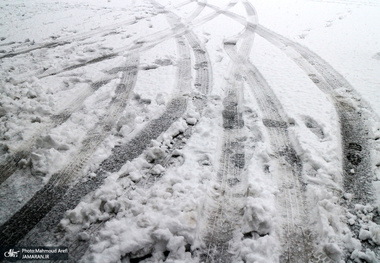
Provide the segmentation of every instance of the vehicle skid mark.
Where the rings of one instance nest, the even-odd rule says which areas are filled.
[[[63,199],[65,194],[71,186],[77,182],[81,170],[87,161],[95,151],[100,143],[108,136],[112,128],[112,124],[116,121],[120,114],[124,109],[128,100],[130,92],[133,88],[136,82],[138,65],[139,59],[137,55],[127,60],[129,71],[125,71],[120,82],[115,91],[116,95],[110,103],[107,113],[102,121],[97,124],[94,130],[88,132],[86,137],[82,142],[82,146],[79,152],[60,172],[53,174],[48,183],[44,186],[18,211],[3,225],[0,228],[0,243],[14,245],[36,225],[55,205]],[[20,224],[24,227],[19,228]]]

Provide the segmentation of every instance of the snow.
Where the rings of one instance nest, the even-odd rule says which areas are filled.
[[[227,8],[228,0],[193,1],[181,3],[167,0],[156,1],[180,17],[197,36],[208,53],[211,75],[210,94],[202,94],[194,89],[181,93],[177,86],[177,70],[182,61],[170,23],[166,19],[167,12],[157,10],[149,1],[115,0],[91,2],[83,0],[42,0],[37,3],[5,0],[1,2],[0,34],[0,161],[4,160],[14,152],[22,150],[29,152],[29,156],[19,161],[19,169],[0,186],[0,224],[4,223],[50,180],[52,175],[69,166],[80,153],[85,138],[104,124],[111,103],[118,99],[117,87],[123,75],[121,69],[138,56],[138,72],[135,86],[128,96],[126,106],[110,121],[111,130],[102,134],[103,138],[96,146],[75,175],[77,182],[95,176],[101,162],[110,156],[113,148],[128,142],[152,120],[162,115],[170,101],[177,96],[187,97],[186,112],[145,149],[139,157],[127,162],[119,171],[110,174],[97,190],[86,195],[74,209],[67,211],[59,226],[67,240],[92,241],[83,258],[82,262],[128,262],[132,258],[150,257],[145,262],[200,262],[200,252],[205,246],[204,234],[208,227],[209,216],[223,187],[218,179],[225,136],[222,117],[223,101],[234,76],[227,74],[233,66],[223,45],[239,45],[239,34],[246,25],[219,12],[211,21],[207,18],[216,12],[211,5],[247,17],[244,1],[236,1],[235,5]],[[287,121],[289,140],[302,164],[301,180],[307,185],[304,196],[307,219],[318,252],[322,252],[335,262],[340,262],[347,253],[353,261],[377,262],[380,256],[362,246],[362,241],[380,247],[380,227],[374,219],[380,206],[380,91],[379,4],[375,1],[343,0],[297,0],[275,1],[248,0],[256,9],[260,24],[314,51],[347,79],[358,94],[352,95],[367,108],[361,110],[367,114],[374,175],[375,202],[368,204],[354,204],[355,215],[341,204],[352,201],[352,194],[344,193],[342,165],[343,161],[339,117],[330,96],[318,88],[304,71],[283,51],[257,35],[248,58],[262,74],[278,99]],[[241,224],[229,243],[235,262],[278,262],[282,252],[282,239],[284,220],[278,200],[281,190],[278,173],[288,164],[280,163],[278,154],[270,145],[270,136],[261,118],[261,111],[251,87],[244,81],[241,107],[245,126],[239,131],[244,139],[245,167],[242,173],[246,181]],[[52,42],[63,44],[52,48],[43,48],[10,57],[1,57],[6,54],[27,50]],[[72,69],[67,68],[107,55],[116,55],[103,61]],[[192,65],[192,79],[186,80],[193,86],[198,67]],[[196,99],[201,98],[206,105],[202,112],[197,109]],[[58,118],[68,112],[70,117],[55,126]],[[178,139],[183,145],[171,152],[171,147]],[[350,226],[359,227],[359,237],[355,237]],[[91,224],[99,224],[98,231],[91,233]],[[188,138],[184,136],[189,129],[193,134]],[[95,90],[93,85],[101,82]]]
[[[378,89],[380,78],[379,74],[380,64],[376,58],[380,49],[379,45],[378,32],[380,28],[380,23],[377,17],[379,8],[378,2],[374,1],[305,1],[292,0],[283,2],[273,1],[253,1],[259,15],[260,23],[308,47],[322,57],[347,79],[370,105],[376,113],[380,116],[380,99]]]

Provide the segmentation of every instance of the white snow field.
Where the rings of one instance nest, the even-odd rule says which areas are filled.
[[[0,7],[0,247],[65,246],[69,248],[69,262],[237,262],[380,262],[380,1],[374,0],[104,0],[95,1],[74,0],[2,0]]]

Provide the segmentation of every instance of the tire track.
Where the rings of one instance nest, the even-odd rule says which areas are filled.
[[[257,33],[285,52],[299,67],[305,71],[318,88],[332,98],[335,107],[340,119],[344,162],[344,185],[347,192],[354,194],[355,203],[362,204],[367,204],[373,200],[372,178],[371,173],[369,144],[367,138],[367,134],[368,130],[365,118],[349,100],[352,99],[361,106],[359,108],[368,108],[370,107],[354,97],[360,97],[354,89],[343,76],[334,69],[326,62],[316,54],[308,49],[292,41],[259,25]],[[360,178],[352,176],[351,169],[361,172]],[[353,93],[353,95],[341,94],[338,89],[344,89],[346,93]]]
[[[190,32],[184,36],[190,43],[195,59],[194,64],[197,65],[203,63],[203,68],[196,68],[196,73],[195,78],[200,85],[195,87],[203,94],[200,96],[194,96],[193,101],[199,114],[202,116],[203,110],[206,106],[205,96],[210,92],[211,80],[208,76],[211,70],[208,67],[209,63],[205,64],[204,61],[209,61],[208,54],[201,47],[200,42],[196,37],[193,32]],[[90,223],[90,225],[85,231],[91,239],[84,241],[78,239],[76,235],[66,236],[65,240],[70,244],[69,248],[71,261],[75,262],[80,260],[86,252],[92,241],[96,239],[98,231],[102,228],[106,221]],[[154,161],[153,164],[159,164],[166,168],[172,165],[170,161],[178,157],[174,153],[185,146],[187,140],[192,136],[194,128],[198,122],[194,125],[188,125],[187,129],[181,134],[172,139],[172,145],[164,158]],[[148,189],[159,179],[159,177],[150,175],[144,180],[136,184],[137,187]],[[183,39],[178,38],[177,41],[181,56],[188,57],[189,55],[184,49],[184,44]],[[183,79],[189,77],[189,73],[190,69],[188,65],[180,64],[185,68],[177,71],[183,76],[178,79]],[[37,228],[36,228],[28,236],[34,236],[37,232],[47,231]],[[200,13],[199,9],[196,9],[190,17],[195,17],[195,15]],[[168,18],[171,25],[174,25],[172,16]],[[130,189],[126,189],[124,194],[127,195]],[[45,225],[47,224],[42,222],[38,225]],[[30,243],[30,239],[27,242],[23,241],[25,243]],[[163,7],[158,4],[161,9]],[[181,85],[189,85],[184,83]],[[112,216],[107,221],[113,218]],[[180,19],[176,17],[178,21]]]
[[[90,180],[89,183],[74,188],[65,195],[73,178],[70,176],[67,178],[60,179],[60,175],[56,174],[52,178],[50,182],[32,198],[29,202],[1,227],[1,233],[3,234],[0,240],[5,242],[8,244],[15,244],[35,225],[53,208],[53,204],[63,199],[70,200],[67,202],[61,202],[61,206],[67,207],[74,204],[77,204],[82,196],[91,191],[103,182],[102,176],[97,176],[98,179]],[[177,114],[183,113],[186,103],[186,99],[179,97],[172,100],[167,110],[167,113],[160,118],[156,120],[165,123],[172,123],[174,119],[178,118]],[[113,172],[115,167],[121,167],[120,160],[124,161],[128,158],[124,148],[124,157],[121,158],[123,146],[114,151],[112,162],[108,161],[103,162],[101,166],[101,171]],[[17,231],[17,225],[30,213],[36,210],[35,207],[39,210],[32,219],[28,220],[22,229]],[[153,138],[157,131],[161,131],[154,120],[151,125],[155,126],[154,132],[149,129],[146,133],[153,134]],[[89,134],[89,140],[84,141],[84,144],[90,143],[91,139],[99,140],[99,134]],[[53,201],[43,207],[39,207],[38,203],[42,200],[46,198]],[[86,160],[79,160],[75,163],[68,164],[72,169],[83,164]],[[182,91],[186,87],[184,78],[180,78],[179,90]],[[131,147],[132,152],[140,152],[140,146],[137,150]],[[64,210],[61,208],[57,208],[61,212],[60,219]],[[106,124],[104,127],[107,132],[109,128]],[[152,138],[146,134],[145,134],[144,138]],[[191,72],[187,70],[183,72]]]
[[[314,239],[312,231],[308,228],[307,207],[304,191],[305,191],[305,186],[302,180],[302,164],[300,159],[297,155],[290,142],[288,131],[288,124],[283,108],[269,85],[256,67],[249,63],[241,63],[242,59],[236,56],[236,51],[233,51],[231,46],[229,53],[236,62],[243,66],[244,75],[255,97],[262,114],[262,121],[268,132],[270,139],[270,144],[277,157],[279,165],[276,178],[280,190],[276,198],[280,216],[284,219],[283,230],[281,237],[283,252],[280,258],[280,262],[315,262],[320,255],[316,255],[321,252],[314,251],[313,242]]]
[[[194,33],[191,31],[185,35],[188,41],[192,48],[196,63],[194,67],[196,71],[196,75],[194,85],[197,90],[203,94],[209,94],[211,86],[209,83],[212,83],[212,73],[211,75],[212,69],[210,59],[206,52],[201,46],[200,41]]]
[[[36,141],[38,137],[34,137],[28,144],[27,146],[23,145],[22,149],[10,155],[5,161],[6,162],[0,164],[0,184],[2,183],[18,169],[17,166],[20,160],[27,159],[30,155],[31,150]],[[52,117],[53,123],[41,128],[34,134],[39,134],[43,130],[49,130],[58,126],[66,121],[70,117],[72,113],[76,111],[86,98],[92,93],[102,86],[106,84],[110,80],[101,80],[103,81],[96,82],[91,85],[92,90],[90,92],[82,94],[73,103],[69,105],[68,110],[65,110],[58,114]],[[115,53],[96,58],[83,63],[82,63],[65,68],[57,72],[43,74],[39,78],[44,78],[49,76],[53,76],[60,73],[103,61],[105,60],[112,59],[118,55]],[[199,64],[203,67],[203,71],[207,72],[204,68],[206,61],[210,61],[201,53],[204,51],[200,48],[199,41],[192,33],[191,36],[187,36],[187,39],[199,50],[196,54],[199,58],[203,58]],[[206,73],[200,77],[196,81],[196,87],[201,83],[201,79],[205,78],[209,78],[210,74]],[[177,5],[178,8],[188,3],[185,1],[184,3]],[[195,13],[199,15],[201,10],[197,9]],[[191,18],[196,18],[193,14]],[[202,5],[198,6],[202,8],[203,10]]]
[[[98,134],[92,134],[91,131],[88,135],[88,139],[87,139],[83,142],[84,144],[83,152],[80,153],[81,156],[86,156],[88,155],[96,149],[96,147],[93,149],[89,149],[91,148],[87,147],[90,142],[93,144],[94,141],[101,141],[102,136]],[[183,70],[185,71],[178,73],[183,77],[179,78],[179,82],[180,92],[184,92],[183,88],[186,86],[185,83],[190,80],[191,76],[189,73],[190,71],[190,66],[188,70]],[[81,170],[78,168],[83,166],[86,160],[77,160],[73,163],[69,164],[70,169],[76,167],[77,171]],[[182,48],[182,53],[186,50],[187,50],[183,41],[182,39],[181,41],[179,41],[180,45]],[[65,119],[67,114],[62,114],[59,119]],[[66,181],[62,183],[64,184],[70,182],[71,178],[69,176]],[[105,125],[104,128],[107,130],[104,132],[109,132],[109,126]],[[182,63],[186,64],[183,59],[179,62]],[[187,59],[191,59],[189,55],[187,55]],[[65,172],[64,171],[65,175],[69,174],[71,173]],[[180,67],[181,71],[184,67]],[[62,191],[65,193],[66,189]],[[179,40],[182,37],[178,37]],[[119,87],[121,87],[120,84]],[[181,54],[181,49],[180,52]],[[187,91],[189,90],[188,88]]]
[[[242,82],[238,83],[234,83],[228,88],[227,95],[223,102],[224,106],[223,115],[224,139],[223,152],[220,163],[221,167],[217,175],[217,181],[220,185],[218,192],[213,198],[214,199],[206,210],[207,218],[207,225],[202,236],[205,246],[200,252],[200,262],[224,262],[226,263],[233,262],[233,255],[229,254],[230,242],[234,236],[235,231],[239,229],[241,225],[241,219],[244,213],[244,209],[247,189],[246,179],[242,173],[245,166],[245,159],[244,142],[245,138],[241,136],[240,131],[244,124],[240,107],[241,97]],[[233,70],[233,74],[239,78],[237,72]]]
[[[209,73],[212,71],[210,59],[204,48],[201,47],[201,42],[193,31],[190,30],[184,35],[189,43],[192,49],[195,60],[194,68],[196,71],[196,73],[194,85],[196,89],[205,95],[209,93],[209,82],[212,82],[212,74]],[[188,24],[198,16],[204,10],[205,4],[197,2],[198,6],[197,7],[188,18],[185,19],[184,22],[181,22],[181,18],[172,12],[166,10],[169,17],[168,21],[174,30],[179,27],[186,28],[187,23]],[[158,1],[150,0],[157,9],[165,10],[165,7],[157,2]]]
[[[39,45],[32,48],[20,50],[19,51],[10,53],[0,56],[0,60],[6,58],[11,58],[20,55],[24,54],[37,50],[45,48],[54,48],[59,46],[63,46],[72,43],[68,41],[61,41],[59,42],[55,42],[44,44]]]
[[[77,235],[70,234],[64,238],[66,244],[69,244],[70,262],[78,262],[86,253],[89,247],[98,237],[98,231],[102,229],[105,223],[117,216],[117,213],[109,215],[111,216],[105,221],[97,221],[90,224],[89,227],[81,231],[86,233],[90,238],[87,240],[80,240]],[[167,148],[165,157],[153,161],[151,165],[162,165],[166,169],[174,164],[179,157],[176,150],[181,149],[185,146],[188,139],[192,136],[194,129],[197,124],[193,125],[195,126],[189,125],[183,133],[172,138],[171,146],[168,150]],[[150,172],[147,173],[147,177],[135,184],[134,187],[136,187],[148,191],[150,187],[160,179],[161,175],[152,175],[152,168]],[[129,187],[123,192],[123,196],[128,195],[133,187]],[[129,255],[132,260],[143,255]],[[33,234],[28,234],[31,236],[35,235],[34,232],[40,232],[41,228],[37,230],[33,230]],[[202,108],[198,108],[198,112],[202,112]],[[57,226],[55,232],[59,231]],[[25,244],[30,242],[23,241]],[[129,161],[133,160],[135,157],[130,159]],[[147,254],[143,256],[147,256],[149,254],[147,251]],[[202,105],[205,103],[203,100]],[[45,224],[41,222],[43,226]],[[179,116],[179,118],[183,116]],[[148,147],[149,142],[147,144]]]
[[[7,46],[12,45],[17,43],[13,41],[10,42],[5,43],[1,43],[0,46]]]
[[[302,177],[302,163],[292,146],[289,137],[287,120],[284,109],[269,85],[255,66],[251,64],[247,58],[250,52],[248,51],[237,53],[235,45],[225,45],[225,50],[234,62],[242,67],[243,74],[251,88],[262,114],[262,120],[269,134],[271,147],[277,155],[278,160],[280,164],[277,179],[280,191],[277,196],[277,204],[282,217],[285,221],[281,238],[283,248],[283,252],[280,258],[280,262],[318,262],[321,260],[329,261],[327,257],[320,251],[316,251],[316,244],[313,243],[315,234],[308,226],[308,214],[306,200],[304,193],[306,189]],[[245,32],[246,38],[252,38],[252,44],[257,24],[258,26],[256,12],[248,1],[242,1],[248,14],[247,25]]]
[[[309,77],[320,89],[331,97],[340,119],[340,127],[342,135],[344,187],[346,192],[353,194],[353,198],[354,202],[350,202],[347,206],[352,214],[356,214],[354,208],[354,204],[367,204],[373,202],[373,189],[372,184],[373,172],[370,165],[370,152],[368,138],[367,139],[368,129],[366,123],[366,117],[362,115],[364,112],[358,111],[348,99],[352,99],[361,106],[358,107],[370,109],[369,105],[364,105],[363,100],[355,99],[360,97],[346,80],[334,69],[326,62],[313,52],[302,46],[258,24],[256,32],[258,34],[285,52],[302,69],[307,73]],[[246,23],[244,17],[225,10],[224,14],[245,25]],[[349,226],[358,239],[359,234],[359,230],[358,226]],[[336,92],[340,88],[344,88],[347,92],[343,94]],[[367,248],[372,249],[368,242],[363,242],[362,245]]]
[[[97,63],[114,58],[120,55],[121,53],[126,52],[130,54],[142,52],[148,50],[165,41],[171,38],[184,35],[190,30],[203,24],[210,21],[218,16],[222,13],[236,5],[237,0],[231,0],[226,6],[222,8],[218,8],[218,10],[201,18],[197,20],[192,22],[190,26],[180,26],[174,29],[165,29],[150,35],[134,41],[134,43],[127,46],[116,49],[112,53],[99,57],[93,58],[81,63],[76,64],[63,68],[54,71],[46,72],[38,76],[38,78],[43,78],[56,75],[64,72],[80,68],[89,65]],[[205,3],[201,3],[202,5]]]
[[[10,245],[14,245],[36,225],[57,203],[63,199],[65,194],[68,190],[78,179],[80,170],[95,151],[98,146],[108,135],[112,129],[112,125],[116,120],[125,107],[131,91],[136,83],[138,64],[139,60],[137,54],[126,61],[130,70],[124,73],[120,82],[115,91],[116,96],[111,101],[106,115],[102,121],[97,124],[95,129],[88,132],[76,157],[71,160],[60,172],[52,175],[47,184],[42,187],[28,202],[0,227],[0,243]]]
[[[89,32],[77,34],[73,36],[69,36],[61,38],[57,41],[50,42],[48,43],[44,43],[38,44],[31,48],[26,48],[18,50],[14,52],[10,53],[0,56],[0,60],[6,58],[11,58],[20,55],[29,53],[33,51],[42,49],[46,48],[48,49],[66,45],[73,43],[75,41],[82,41],[87,39],[98,34],[107,33],[105,32],[111,31],[118,27],[123,26],[128,26],[136,23],[139,21],[134,18],[130,20],[106,26],[104,26],[98,29],[93,32]]]
[[[238,84],[234,83],[228,90],[226,98],[224,102],[225,106],[225,111],[223,112],[224,126],[226,132],[225,137],[225,142],[223,146],[224,151],[224,155],[221,161],[223,168],[218,174],[218,180],[221,180],[223,197],[214,200],[217,204],[210,214],[208,219],[209,223],[209,228],[205,238],[206,247],[205,251],[200,253],[201,259],[206,261],[229,262],[231,258],[228,252],[228,243],[231,239],[236,226],[236,222],[244,209],[237,204],[245,204],[241,200],[245,189],[241,172],[245,165],[245,158],[243,140],[240,135],[239,129],[243,128],[242,114],[239,109],[240,93],[234,90]],[[209,81],[209,76],[208,65],[210,65],[209,59],[201,47],[199,41],[194,33],[190,31],[189,33],[185,35],[193,49],[196,61],[195,68],[197,72],[195,83],[195,87],[204,94],[208,93],[208,87],[205,87],[201,84]],[[237,69],[233,69],[231,73],[232,78],[238,78]],[[198,9],[199,14],[204,7],[203,3]],[[174,15],[174,20],[180,19]],[[189,19],[184,23],[190,23]],[[224,228],[220,233],[220,227]],[[242,86],[238,87],[240,91]]]
[[[374,202],[374,191],[372,183],[374,177],[371,165],[371,153],[368,132],[367,120],[369,117],[360,109],[371,109],[361,101],[359,96],[351,85],[334,69],[326,62],[316,54],[308,49],[280,35],[260,26],[257,32],[273,44],[285,52],[304,71],[320,90],[329,95],[338,114],[341,133],[343,162],[343,185],[345,192],[352,194],[353,199],[345,204],[351,214],[356,215],[355,204],[366,205]],[[348,225],[359,241],[360,227],[357,225]],[[364,248],[371,250],[378,250],[366,241],[361,241]],[[352,101],[360,106],[355,107]]]
[[[28,53],[37,50],[46,48],[48,49],[66,45],[70,44],[75,41],[82,41],[88,38],[99,34],[106,33],[113,30],[118,27],[127,26],[133,25],[138,22],[138,19],[134,18],[129,20],[113,24],[107,26],[103,26],[97,29],[92,32],[88,32],[77,34],[73,36],[62,37],[56,41],[45,43],[38,44],[31,48],[26,48],[22,49],[0,56],[0,60],[5,58],[9,58]],[[173,7],[174,9],[179,8],[188,4],[196,0],[188,0],[190,1],[185,1],[174,6]],[[14,44],[15,42],[4,44],[0,45],[0,46],[5,45]],[[157,16],[159,14],[153,14],[151,17]]]
[[[0,163],[0,186],[8,178],[19,169],[18,164],[22,159],[29,159],[32,150],[35,145],[41,134],[54,128],[57,127],[65,122],[70,118],[72,114],[78,110],[83,104],[86,99],[100,88],[105,85],[109,83],[112,79],[105,79],[93,83],[85,90],[80,93],[74,100],[67,104],[61,112],[52,116],[51,117],[51,121],[43,124],[35,130],[31,138],[27,142],[23,141],[19,147],[14,147],[15,149],[4,161]],[[121,67],[125,70],[131,70],[125,67]]]
[[[18,167],[18,163],[23,159],[28,159],[30,155],[31,150],[31,146],[30,146],[25,150],[20,150],[16,152],[9,155],[0,165],[0,184],[1,184],[9,177],[15,172],[17,171]]]
[[[244,126],[241,107],[243,96],[243,86],[242,77],[240,74],[240,65],[233,60],[231,61],[228,75],[231,82],[227,84],[226,91],[226,96],[223,102],[224,108],[222,113],[224,133],[224,142],[222,148],[223,152],[220,163],[220,169],[217,175],[217,181],[220,185],[218,192],[213,198],[213,201],[206,210],[206,216],[207,224],[202,235],[205,246],[199,253],[201,262],[215,262],[226,263],[233,262],[233,256],[230,251],[230,243],[236,232],[240,230],[242,224],[241,219],[244,213],[244,209],[246,201],[247,185],[247,179],[243,173],[245,166],[245,154],[244,143],[246,139],[242,134],[242,129]],[[244,31],[232,39],[241,39],[242,43],[239,50],[239,54],[249,54],[254,41],[253,34],[247,36]],[[224,44],[225,50],[229,49],[230,41],[227,40]]]
[[[190,90],[191,75],[189,73],[191,69],[191,63],[189,49],[183,37],[179,36],[176,40],[177,41],[180,60],[178,63],[177,80],[177,93],[168,105],[166,111],[158,118],[151,121],[142,131],[126,144],[113,149],[111,156],[100,164],[100,168],[94,173],[97,175],[84,182],[79,182],[69,189],[67,188],[61,190],[62,194],[55,203],[56,205],[50,208],[51,211],[33,225],[34,228],[20,244],[42,243],[50,237],[43,236],[53,233],[62,217],[66,211],[74,208],[80,201],[82,197],[98,188],[103,182],[109,173],[117,172],[126,162],[134,159],[140,155],[148,146],[152,139],[156,139],[161,133],[165,131],[177,120],[184,114],[187,106],[187,98],[181,95]],[[78,252],[80,254],[86,251],[81,245]],[[66,186],[67,180],[60,183]]]
[[[126,144],[114,148],[110,157],[103,161],[100,165],[99,169],[95,171],[96,176],[90,178],[86,181],[81,181],[66,191],[59,200],[55,203],[50,212],[46,214],[28,235],[19,243],[24,245],[33,244],[42,244],[52,238],[50,235],[56,231],[59,231],[59,227],[57,226],[67,210],[74,209],[85,195],[95,190],[102,184],[109,174],[118,171],[125,163],[138,157],[147,147],[153,139],[156,139],[160,134],[166,130],[177,120],[182,116],[186,108],[186,98],[182,97],[177,97],[169,103],[165,112],[158,118],[153,120],[136,136]],[[83,254],[89,245],[80,243],[78,248],[73,251],[75,259]]]

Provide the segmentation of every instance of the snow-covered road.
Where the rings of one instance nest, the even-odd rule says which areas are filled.
[[[288,0],[284,1],[228,0],[177,1],[163,0],[114,0],[91,2],[84,0],[40,0],[36,2],[3,0],[0,4],[0,222],[0,247],[65,246],[69,248],[69,262],[380,262],[380,24],[378,20],[380,5],[376,0]]]

